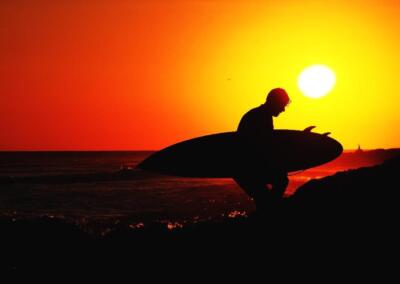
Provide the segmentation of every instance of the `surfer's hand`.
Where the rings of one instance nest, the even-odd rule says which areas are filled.
[[[306,128],[302,131],[307,132],[312,132],[310,131],[316,127],[317,126],[310,126]]]

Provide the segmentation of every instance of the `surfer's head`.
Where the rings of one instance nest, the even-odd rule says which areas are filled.
[[[286,106],[290,103],[290,99],[287,93],[284,89],[280,88],[276,88],[274,89],[273,89],[268,93],[265,105],[267,106],[273,116],[277,116],[282,112],[284,111]]]

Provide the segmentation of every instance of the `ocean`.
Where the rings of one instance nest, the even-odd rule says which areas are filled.
[[[186,224],[221,218],[243,216],[250,214],[255,210],[252,200],[242,191],[232,179],[216,179],[184,178],[150,174],[134,167],[153,152],[119,151],[92,152],[0,152],[0,214],[11,218],[35,218],[43,216],[59,218],[84,226],[100,229],[121,222],[139,227],[150,222],[164,223],[170,228],[182,226]],[[298,187],[311,179],[329,175],[347,167],[342,165],[338,168],[320,167],[297,173],[292,173],[286,195],[292,195]],[[129,169],[132,178],[119,180],[96,179],[118,171],[122,168]],[[15,179],[23,182],[8,183],[6,179]],[[84,177],[97,177],[92,180]]]

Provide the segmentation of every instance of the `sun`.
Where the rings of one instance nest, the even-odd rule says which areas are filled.
[[[336,80],[335,75],[331,69],[324,65],[313,65],[304,69],[301,73],[298,78],[298,85],[303,94],[308,97],[313,98],[319,98],[324,96],[330,92],[334,85]]]

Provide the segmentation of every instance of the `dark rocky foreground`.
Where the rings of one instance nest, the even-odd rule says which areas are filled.
[[[126,224],[115,225],[110,232],[102,235],[93,234],[86,232],[76,225],[68,223],[64,220],[46,217],[37,219],[16,220],[5,216],[0,219],[2,254],[1,268],[16,272],[33,271],[46,273],[50,271],[93,272],[127,269],[133,273],[140,273],[146,268],[150,268],[156,273],[171,273],[182,270],[191,271],[218,269],[223,266],[233,270],[246,268],[251,272],[254,263],[265,264],[265,270],[272,267],[267,263],[273,263],[274,267],[283,267],[305,265],[311,260],[313,266],[331,267],[333,262],[342,267],[351,267],[355,264],[367,267],[383,264],[388,270],[394,262],[389,260],[397,257],[399,237],[398,230],[399,208],[397,196],[400,164],[400,157],[385,161],[382,165],[337,173],[333,176],[311,181],[299,188],[296,194],[271,208],[270,212],[243,217],[227,218],[221,221],[199,223],[171,230],[163,224],[147,224],[143,227],[132,228]]]

